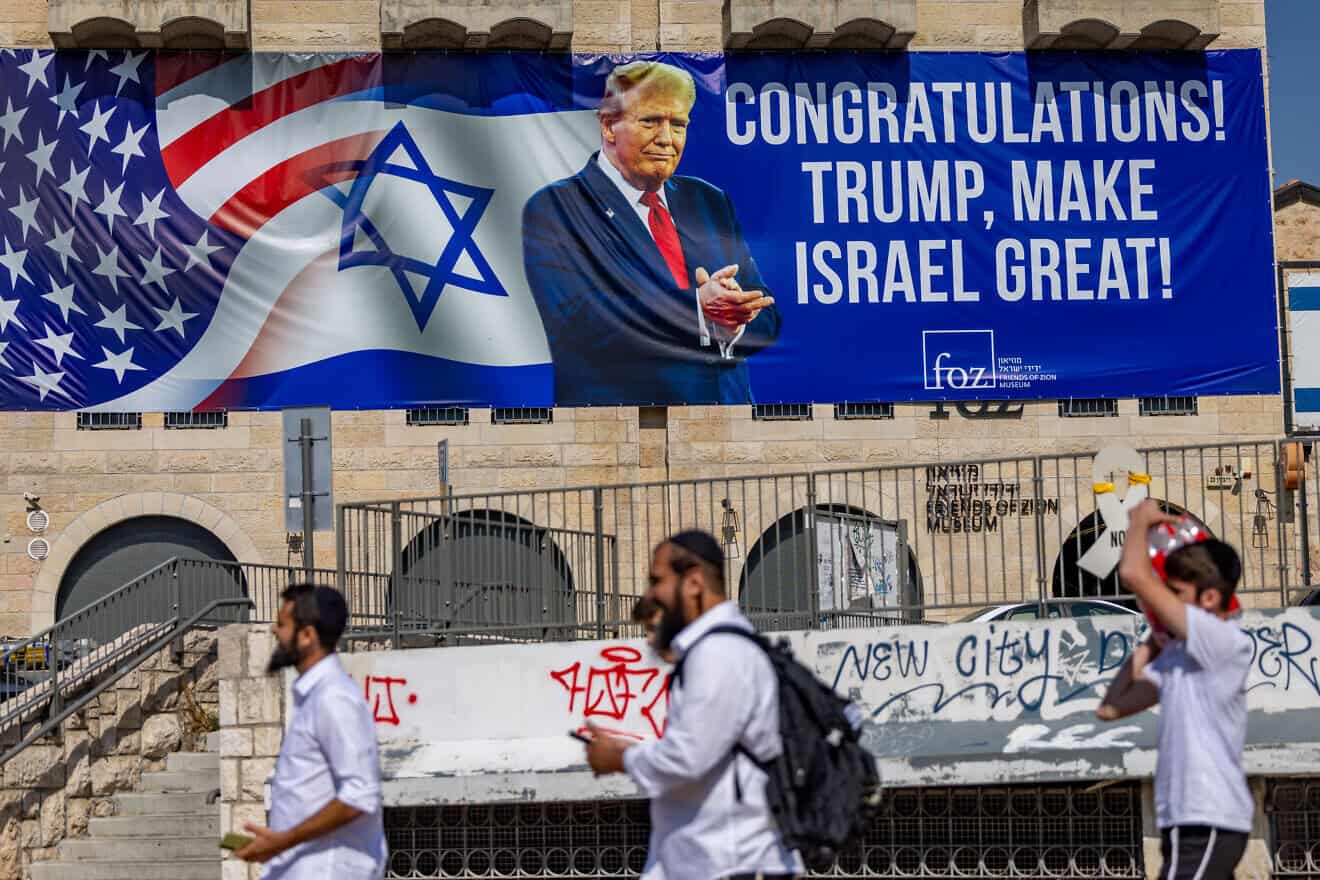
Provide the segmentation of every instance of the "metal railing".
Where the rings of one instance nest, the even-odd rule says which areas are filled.
[[[340,505],[337,532],[340,586],[354,595],[353,606],[424,622],[454,639],[467,632],[493,638],[501,631],[526,637],[540,629],[553,638],[592,637],[626,629],[628,604],[646,588],[651,550],[665,537],[683,528],[706,528],[724,544],[727,584],[744,610],[765,627],[813,628],[953,620],[994,606],[1022,603],[1022,617],[1101,612],[1093,605],[1060,610],[1059,604],[1100,599],[1132,604],[1113,571],[1096,577],[1078,566],[1095,544],[1117,546],[1122,534],[1107,528],[1096,507],[1091,452],[956,462],[512,492],[494,492]],[[1287,604],[1310,578],[1299,549],[1308,539],[1305,493],[1284,489],[1280,440],[1142,449],[1151,494],[1173,512],[1190,511],[1241,552],[1244,570],[1239,592],[1247,607]],[[1306,491],[1315,492],[1317,462],[1310,461]],[[1308,519],[1314,528],[1316,505],[1312,494]]]
[[[291,583],[308,580],[306,569],[191,559],[170,559],[28,638],[0,645],[0,764],[37,739],[151,655],[178,640],[192,628],[212,628],[235,622],[263,622],[272,620],[278,608],[280,593]],[[334,570],[312,570],[313,583],[334,584]],[[365,626],[368,620],[350,621]]]
[[[18,656],[26,663],[43,654],[45,675],[9,698],[0,717],[0,766],[57,728],[62,722],[87,705],[146,659],[172,645],[181,651],[183,635],[226,611],[250,607],[251,600],[244,598],[210,600],[189,618],[182,618],[177,614],[164,620],[141,623],[105,644],[94,645],[87,639],[60,639],[72,623],[67,619],[27,641],[5,657],[5,680],[18,679],[19,672],[10,670],[9,657]]]

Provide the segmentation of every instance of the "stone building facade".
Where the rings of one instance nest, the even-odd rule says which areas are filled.
[[[582,52],[865,49],[995,51],[1022,50],[1264,48],[1265,0],[822,0],[556,0],[534,3],[511,0],[194,0],[5,0],[0,5],[0,44],[17,47],[160,47],[265,51],[540,50]],[[471,409],[462,425],[417,425],[404,410],[333,412],[334,500],[339,502],[440,492],[437,441],[448,441],[449,480],[455,492],[512,490],[1082,451],[1117,442],[1149,447],[1280,436],[1283,429],[1282,399],[1275,397],[1201,397],[1193,414],[1144,416],[1137,400],[1119,400],[1116,414],[1092,418],[1062,418],[1059,401],[1028,402],[1008,420],[971,418],[954,408],[932,414],[932,405],[899,403],[875,419],[839,419],[832,405],[814,404],[794,420],[758,420],[750,407],[555,409],[548,423],[496,425],[491,410]],[[125,430],[81,430],[77,413],[0,413],[0,635],[22,635],[46,625],[63,609],[61,591],[88,543],[116,526],[146,517],[182,519],[202,528],[237,560],[284,565],[289,559],[283,512],[284,433],[279,412],[230,412],[223,428],[167,428],[167,413],[142,413],[140,426]],[[1301,214],[1304,204],[1279,209],[1279,258],[1320,256]],[[29,508],[38,505],[47,515],[45,559],[32,559]],[[333,566],[334,542],[325,534],[316,543],[316,565]]]

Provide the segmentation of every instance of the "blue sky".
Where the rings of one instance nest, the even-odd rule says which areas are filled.
[[[1320,0],[1266,0],[1268,53],[1270,73],[1271,128],[1276,186],[1296,177],[1320,187],[1320,47],[1314,37],[1320,27]]]

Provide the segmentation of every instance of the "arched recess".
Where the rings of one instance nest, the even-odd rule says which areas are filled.
[[[82,20],[73,25],[70,31],[74,44],[81,47],[85,46],[106,49],[137,49],[140,43],[136,28],[132,23],[121,19],[109,17],[98,17]]]
[[[106,501],[77,517],[61,530],[35,580],[30,624],[33,631],[45,628],[56,620],[56,608],[66,574],[82,549],[98,535],[122,523],[143,518],[160,517],[181,519],[206,530],[228,550],[228,558],[261,563],[262,557],[256,546],[234,519],[221,510],[194,497],[175,493],[150,492],[121,495]]]
[[[802,48],[812,36],[814,29],[809,25],[795,19],[780,17],[760,23],[753,27],[751,33],[739,48],[750,50],[786,50]]]
[[[1098,597],[1107,599],[1135,609],[1136,605],[1130,594],[1120,584],[1116,569],[1106,578],[1101,579],[1080,568],[1077,562],[1095,543],[1100,534],[1106,531],[1098,511],[1094,511],[1082,519],[1067,537],[1055,558],[1051,580],[1051,595],[1056,598]],[[1187,512],[1185,508],[1166,500],[1159,500],[1160,507],[1167,513],[1178,516]]]
[[[883,520],[862,508],[840,504],[819,504],[815,510],[814,533],[807,519],[808,508],[802,507],[784,516],[768,528],[750,548],[738,584],[738,601],[747,614],[815,615],[824,612],[854,612],[884,619],[883,608],[898,606],[919,607],[923,593],[920,570],[897,522]],[[917,621],[919,610],[894,611],[892,620]]]
[[[867,18],[858,18],[846,22],[837,26],[826,42],[826,48],[834,50],[879,50],[900,48],[902,44],[895,46],[900,38],[895,27],[883,21]]]
[[[410,540],[403,552],[397,591],[385,612],[391,619],[396,612],[408,625],[474,627],[575,623],[578,618],[573,570],[568,557],[590,560],[590,534],[538,526],[517,515],[493,509],[464,510],[445,517],[437,517]],[[594,593],[583,601],[595,602]],[[567,555],[561,545],[570,547]]]
[[[232,552],[214,533],[188,520],[171,516],[144,516],[122,521],[100,532],[80,548],[64,573],[56,600],[56,618],[62,620],[100,600],[121,587],[136,581],[139,585],[131,593],[81,620],[71,629],[77,636],[105,642],[144,622],[164,619],[174,600],[173,592],[178,589],[179,615],[184,618],[204,608],[212,600],[244,597],[247,593],[247,582],[236,565],[222,565],[204,569],[188,568],[174,586],[171,574],[164,571],[155,576],[142,577],[172,559],[190,559],[229,563],[237,562]],[[243,619],[241,610],[236,615],[222,613],[218,619]]]
[[[1164,19],[1152,23],[1142,28],[1139,36],[1127,48],[1135,50],[1179,50],[1191,47],[1200,48],[1196,45],[1202,31],[1190,23],[1174,19]]]
[[[553,29],[549,24],[526,17],[518,17],[503,21],[493,26],[486,46],[487,50],[544,50],[550,46],[553,35]]]
[[[1057,50],[1087,50],[1102,49],[1112,44],[1120,35],[1120,29],[1111,23],[1100,19],[1081,19],[1068,24],[1061,28],[1059,36],[1050,48]]]
[[[224,27],[220,22],[199,16],[185,16],[170,20],[161,26],[160,37],[163,48],[170,49],[204,51],[218,51],[226,49],[226,43]]]
[[[467,29],[462,25],[444,18],[426,18],[407,25],[402,32],[399,48],[407,50],[432,48],[437,49],[462,49],[466,43]]]

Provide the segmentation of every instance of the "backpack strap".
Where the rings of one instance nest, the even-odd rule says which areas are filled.
[[[734,625],[725,624],[713,627],[696,639],[678,659],[668,678],[668,687],[671,691],[676,684],[681,685],[683,668],[686,659],[698,644],[710,636],[718,634],[731,634],[740,636],[751,641],[764,651],[768,650],[766,642],[756,633]],[[765,770],[766,762],[761,761],[738,741],[733,748],[734,766],[733,771],[736,801],[741,804],[743,795],[736,764],[737,755],[744,756],[760,769]]]
[[[766,646],[763,640],[757,633],[729,624],[724,624],[713,627],[695,640],[679,658],[669,676],[669,686],[671,690],[675,684],[681,685],[683,669],[687,658],[695,647],[710,636],[718,634],[729,634],[738,635],[752,641],[764,650]]]

